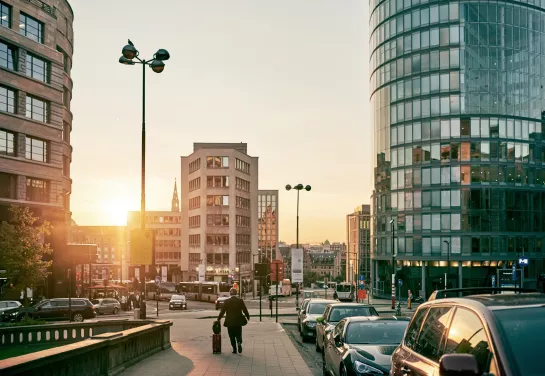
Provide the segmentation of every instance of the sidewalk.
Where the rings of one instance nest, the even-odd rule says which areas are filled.
[[[251,376],[290,375],[313,376],[302,357],[280,325],[268,318],[261,322],[254,316],[243,330],[243,354],[232,354],[226,328],[222,327],[222,354],[212,354],[212,327],[213,319],[180,318],[173,320],[174,324],[171,328],[171,338],[172,348],[145,359],[124,371],[121,375],[126,376],[146,376],[158,374],[162,376],[186,375],[199,376],[227,376],[232,375]],[[202,316],[203,312],[195,312],[195,316]]]

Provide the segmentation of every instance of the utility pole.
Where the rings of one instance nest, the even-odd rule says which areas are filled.
[[[392,304],[391,309],[395,309],[396,290],[395,275],[395,244],[394,246],[395,240],[395,232],[394,219],[391,219],[390,224],[391,224],[392,238],[391,248],[392,258],[392,270],[391,281],[392,285],[391,287],[392,291],[391,292]]]

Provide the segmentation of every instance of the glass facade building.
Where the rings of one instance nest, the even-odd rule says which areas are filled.
[[[449,287],[490,286],[498,268],[510,268],[518,255],[523,253],[530,258],[530,265],[524,269],[524,281],[529,285],[542,270],[545,251],[545,151],[543,117],[545,105],[545,0],[498,1],[371,0],[370,73],[371,101],[375,134],[375,183],[373,201],[372,251],[374,280],[386,282],[383,289],[389,291],[393,240],[398,267],[405,266],[412,282],[403,287],[429,292],[445,283],[442,279],[449,265]],[[394,235],[390,222],[394,219]]]
[[[261,256],[261,261],[265,262],[266,259],[268,262],[282,258],[278,251],[278,190],[258,190],[258,251]],[[259,261],[257,258],[255,262]]]

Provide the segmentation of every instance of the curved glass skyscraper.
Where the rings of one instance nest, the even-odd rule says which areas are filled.
[[[373,265],[375,288],[389,292],[393,238],[398,268],[404,265],[405,288],[428,291],[444,285],[444,275],[449,269],[448,286],[491,286],[501,276],[496,269],[511,268],[518,255],[525,254],[531,262],[524,270],[524,283],[533,286],[537,274],[542,272],[545,249],[545,153],[543,116],[545,104],[545,0],[511,1],[477,1],[371,0],[370,78],[376,153],[373,210]]]

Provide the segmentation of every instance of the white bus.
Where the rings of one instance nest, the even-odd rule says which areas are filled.
[[[177,293],[185,295],[188,300],[197,300],[202,301],[213,302],[220,296],[230,296],[229,291],[232,286],[226,283],[222,282],[215,282],[211,281],[203,282],[194,281],[192,282],[181,282],[177,287]]]
[[[348,282],[343,282],[337,284],[335,291],[337,298],[341,301],[353,301],[354,299],[354,290],[352,284]]]

